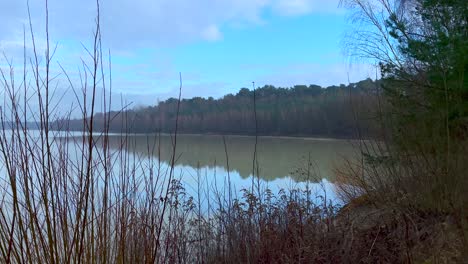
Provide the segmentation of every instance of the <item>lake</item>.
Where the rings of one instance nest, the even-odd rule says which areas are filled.
[[[255,145],[256,145],[256,160],[255,179],[259,178],[263,187],[267,187],[275,192],[282,188],[303,187],[305,180],[333,196],[333,184],[335,176],[335,168],[343,164],[344,159],[353,159],[359,155],[355,147],[355,141],[334,139],[276,137],[258,137],[257,143],[255,137],[247,136],[227,136],[223,137],[218,135],[178,135],[177,140],[175,160],[174,177],[182,182],[186,188],[189,195],[195,196],[201,185],[205,192],[225,191],[227,186],[233,188],[238,195],[242,188],[248,189],[252,186]],[[118,134],[109,134],[109,148],[113,155],[113,175],[148,175],[150,171],[158,175],[167,175],[170,169],[170,163],[173,151],[174,136],[166,134],[144,134],[122,136]],[[79,133],[71,132],[62,133],[54,131],[52,136],[57,139],[67,139],[70,143],[66,150],[72,163],[78,164],[83,155],[80,146],[82,138]],[[102,151],[102,143],[99,134],[95,134],[96,152]],[[37,131],[29,131],[31,139],[39,140]],[[99,165],[99,153],[93,156]],[[128,153],[125,157],[118,157],[121,153]],[[96,168],[97,173],[102,173],[102,169]],[[0,171],[5,172],[2,165]],[[121,172],[128,169],[127,173]]]
[[[225,145],[222,136],[214,135],[177,135],[176,158],[174,175],[187,185],[189,192],[195,188],[202,177],[218,190],[226,186],[228,176],[232,185],[237,190],[250,187],[252,183],[254,152],[257,144],[257,159],[258,168],[255,173],[268,188],[275,190],[299,185],[306,180],[308,175],[311,182],[330,190],[335,177],[334,168],[342,163],[345,158],[349,159],[358,155],[352,142],[348,140],[303,138],[269,137],[258,137],[256,145],[255,137],[243,136],[225,136]],[[127,150],[140,159],[149,159],[160,163],[167,168],[170,163],[172,155],[173,137],[167,134],[159,135],[136,135],[124,137],[112,134],[109,139],[110,148],[117,151],[125,141],[127,145]]]

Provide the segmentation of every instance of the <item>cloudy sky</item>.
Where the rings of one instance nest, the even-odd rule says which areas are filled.
[[[341,42],[348,27],[346,11],[338,7],[339,0],[100,0],[103,47],[112,53],[112,72],[114,93],[120,94],[135,105],[147,105],[176,94],[179,71],[184,79],[183,97],[204,96],[219,97],[227,93],[235,93],[240,87],[250,87],[253,80],[258,87],[268,83],[279,86],[291,86],[297,84],[312,84],[327,85],[344,83],[357,81],[372,75],[371,70],[364,64],[355,63],[351,65],[343,54]],[[58,47],[52,63],[56,73],[60,74],[59,62],[73,76],[78,76],[80,61],[87,57],[83,47],[91,47],[96,11],[96,0],[49,0],[49,23],[51,44]],[[15,65],[22,62],[23,42],[23,28],[29,26],[26,0],[0,0],[0,15],[2,22],[0,29],[0,50]],[[43,52],[45,45],[45,0],[29,0],[31,19],[39,52]],[[65,89],[68,83],[64,80],[56,85]],[[6,61],[4,57],[0,61],[0,67],[6,67]],[[28,55],[32,45],[27,44]]]

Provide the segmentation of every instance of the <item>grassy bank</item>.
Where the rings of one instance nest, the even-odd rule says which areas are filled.
[[[55,140],[53,131],[45,138],[45,130],[39,130],[40,134],[31,134],[18,126],[15,130],[3,130],[0,144],[6,176],[2,185],[0,243],[1,261],[7,263],[43,262],[58,263],[240,263],[377,263],[450,263],[463,261],[463,238],[458,228],[456,215],[451,212],[440,212],[432,210],[401,210],[392,203],[383,204],[380,200],[361,193],[348,200],[346,204],[335,204],[323,188],[317,188],[311,183],[315,176],[313,167],[300,168],[298,172],[306,181],[303,188],[283,190],[273,194],[259,179],[254,178],[251,186],[239,192],[230,187],[229,177],[220,180],[228,182],[220,189],[211,178],[217,176],[197,174],[196,195],[189,196],[181,178],[174,170],[174,164],[165,165],[151,159],[141,159],[128,153],[133,141],[121,136],[121,148],[113,151],[106,150],[109,135],[103,134],[95,135],[90,150],[87,139],[91,137],[86,130],[81,138],[74,133],[66,140]],[[159,145],[148,146],[148,151],[160,151]],[[40,141],[48,142],[49,152]],[[339,191],[343,196],[350,192]]]

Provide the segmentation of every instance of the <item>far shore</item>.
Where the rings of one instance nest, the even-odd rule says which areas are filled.
[[[312,136],[298,135],[296,136],[292,135],[288,136],[282,135],[258,135],[257,138],[264,138],[287,139],[297,139],[304,140],[327,141],[338,141],[336,140],[345,141],[359,141],[361,140],[368,141],[372,139],[364,139],[341,137]],[[257,136],[253,135],[231,134],[225,134],[203,133],[177,133],[178,136],[215,136],[220,137],[224,136],[228,137],[232,137],[253,138]],[[136,133],[128,132],[128,136],[158,136],[156,135],[170,136],[175,135],[172,133],[157,133],[153,132],[149,133]],[[125,135],[125,133],[110,132],[109,135],[116,136]]]

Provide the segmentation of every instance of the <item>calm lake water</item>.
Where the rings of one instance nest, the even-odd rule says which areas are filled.
[[[335,176],[334,169],[342,163],[344,158],[355,158],[357,154],[352,142],[346,140],[326,139],[298,138],[272,137],[259,137],[257,141],[257,149],[258,175],[270,189],[289,188],[300,184],[307,178],[296,171],[307,170],[309,162],[311,171],[311,181],[330,190]],[[187,185],[189,190],[195,188],[201,176],[219,189],[225,186],[228,175],[235,189],[249,188],[252,183],[253,162],[255,146],[255,137],[237,136],[225,136],[225,145],[222,136],[210,135],[178,135],[176,149],[176,160],[175,175]],[[173,138],[169,135],[142,135],[128,136],[125,140],[120,136],[115,135],[110,137],[110,148],[116,150],[125,142],[129,143],[128,150],[139,158],[156,160],[167,166],[171,161]]]
[[[344,159],[352,159],[358,157],[354,142],[346,140],[302,138],[270,137],[258,137],[257,143],[255,137],[239,136],[225,136],[225,142],[222,136],[210,135],[177,135],[174,177],[180,180],[189,195],[196,196],[202,186],[204,194],[215,192],[225,192],[229,186],[238,196],[241,189],[248,189],[252,188],[254,154],[256,145],[256,160],[258,165],[255,176],[259,178],[263,188],[269,188],[276,194],[281,188],[288,189],[298,187],[304,187],[304,181],[308,180],[303,172],[310,171],[310,187],[329,194],[328,197],[335,199],[333,192],[333,184],[335,176],[335,168],[343,164]],[[165,134],[159,135],[132,135],[124,137],[120,135],[109,135],[109,147],[112,153],[114,175],[124,175],[118,172],[126,170],[128,174],[147,176],[150,172],[159,175],[168,175],[173,149],[174,138],[170,135]],[[83,155],[80,145],[83,139],[79,133],[69,132],[65,133],[54,132],[52,137],[56,140],[68,139],[67,157],[79,165]],[[94,139],[97,147],[94,159],[99,159],[102,144],[97,133]],[[31,141],[40,144],[38,131],[29,131]],[[4,174],[5,167],[0,163],[0,175]],[[119,153],[126,153],[124,160],[119,157]],[[140,181],[139,185],[145,185],[144,181]],[[8,133],[7,140],[12,136]],[[98,172],[103,169],[95,168]]]

